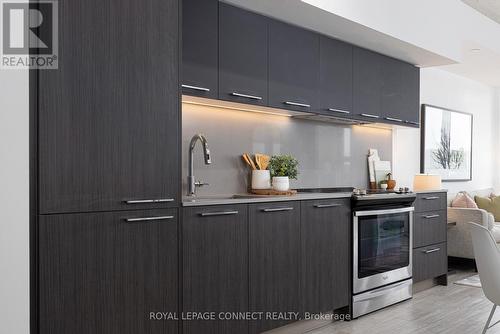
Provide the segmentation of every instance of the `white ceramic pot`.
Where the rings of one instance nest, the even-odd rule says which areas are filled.
[[[268,170],[252,170],[252,181],[251,183],[252,189],[270,189],[271,187],[271,182],[270,171]]]
[[[388,186],[389,185],[385,183],[381,183],[383,184],[380,184],[380,188],[383,190],[387,190]]]
[[[272,178],[272,185],[274,190],[279,191],[287,191],[291,188],[290,187],[289,177],[279,177],[277,176]]]

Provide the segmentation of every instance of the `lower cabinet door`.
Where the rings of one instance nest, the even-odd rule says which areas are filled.
[[[349,305],[350,287],[350,244],[351,213],[349,200],[323,200],[321,201],[305,201],[301,203],[301,272],[302,276],[301,283],[302,308],[303,312],[316,313],[331,311]]]
[[[178,321],[165,319],[165,317],[176,318],[178,310],[178,276],[177,209],[160,210],[50,215],[39,216],[39,314],[41,334],[133,334],[178,333]]]
[[[413,233],[414,231],[413,242],[413,247],[419,247],[426,246],[431,244],[435,244],[446,241],[447,237],[447,214],[446,210],[440,210],[438,211],[434,211],[422,213],[415,213],[414,218]]]
[[[231,334],[248,332],[248,320],[237,320],[237,315],[248,311],[248,230],[247,205],[223,206],[184,208],[182,214],[182,227],[183,261],[182,265],[183,287],[182,299],[184,319],[182,324],[184,334]],[[203,319],[197,319],[192,316],[198,317],[203,314]]]
[[[258,333],[275,328],[296,320],[293,312],[299,312],[299,288],[300,248],[300,202],[286,202],[254,204],[249,206],[249,222],[250,296],[250,311],[261,313],[261,319],[250,321],[250,333]]]
[[[413,283],[436,277],[447,273],[447,244],[444,243],[437,244],[413,249]]]

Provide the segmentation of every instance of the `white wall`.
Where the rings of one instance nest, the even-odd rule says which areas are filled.
[[[29,108],[28,70],[0,70],[0,333],[19,334],[29,334],[29,329]]]
[[[442,185],[452,193],[462,190],[472,190],[488,188],[493,186],[500,190],[498,176],[499,171],[497,162],[498,156],[497,152],[499,140],[497,133],[500,128],[498,123],[499,103],[498,90],[494,88],[436,68],[421,69],[420,96],[421,104],[429,104],[471,113],[473,114],[473,180],[468,182],[447,182]],[[395,129],[393,133],[393,152],[394,176],[400,185],[407,185],[411,187],[414,175],[420,171],[420,129]]]

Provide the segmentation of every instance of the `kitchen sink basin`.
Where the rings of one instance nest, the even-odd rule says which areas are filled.
[[[184,198],[184,202],[192,202],[213,201],[230,200],[247,199],[268,198],[273,197],[271,196],[264,195],[242,194],[234,194],[232,195],[222,195],[204,196],[186,197]]]

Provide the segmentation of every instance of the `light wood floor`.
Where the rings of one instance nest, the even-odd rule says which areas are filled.
[[[414,294],[413,299],[387,308],[348,322],[322,323],[312,324],[301,323],[288,326],[269,332],[274,334],[283,333],[332,334],[384,334],[388,333],[409,334],[443,334],[448,333],[459,334],[472,334],[481,332],[490,312],[492,305],[485,297],[481,289],[453,284],[452,282],[475,273],[461,273],[450,276],[448,286],[439,286]],[[486,333],[490,334],[500,334],[500,323]],[[500,310],[498,309],[491,323],[500,320]]]

